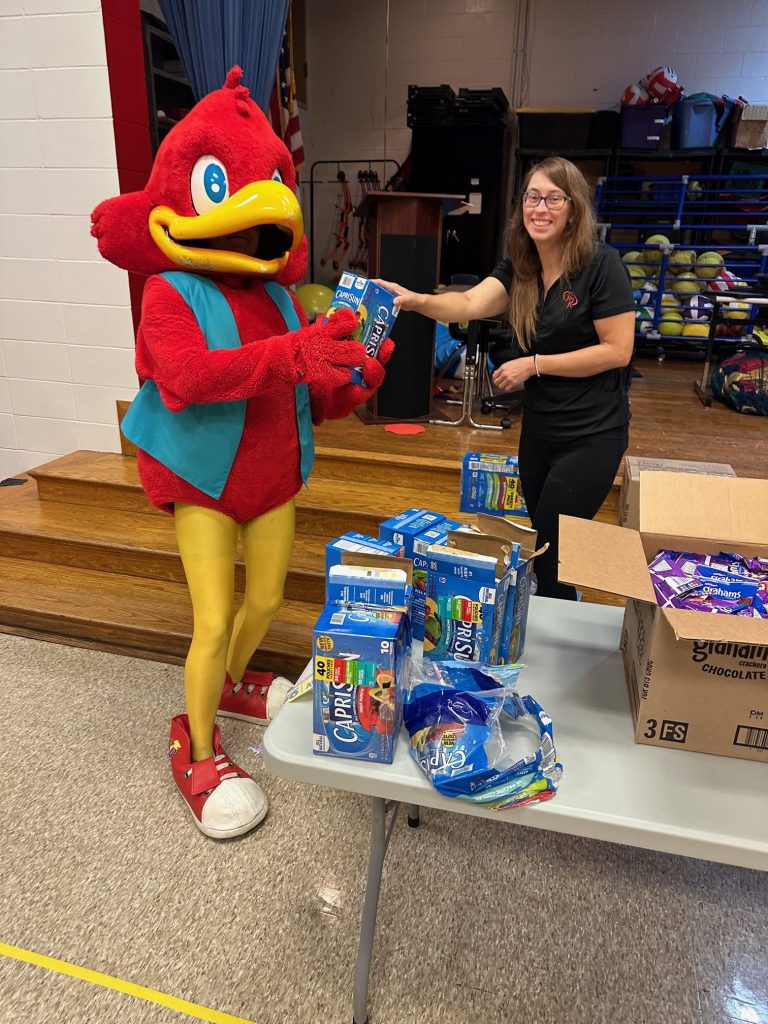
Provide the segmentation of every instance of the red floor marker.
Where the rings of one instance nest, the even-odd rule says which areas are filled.
[[[409,423],[400,423],[398,424],[389,424],[384,427],[385,430],[394,434],[403,435],[412,435],[424,432],[426,428],[422,425]]]

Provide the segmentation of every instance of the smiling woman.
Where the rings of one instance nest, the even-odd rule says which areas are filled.
[[[616,251],[598,243],[587,182],[579,170],[567,160],[555,156],[532,168],[523,184],[523,192],[512,213],[509,235],[509,254],[485,280],[466,292],[423,296],[383,281],[397,295],[396,304],[446,323],[508,314],[516,340],[499,359],[492,381],[502,392],[524,389],[519,468],[523,493],[540,544],[547,543],[550,547],[535,560],[539,595],[575,600],[575,588],[558,582],[558,539],[560,514],[593,519],[609,492],[628,442],[629,407],[624,370],[632,358],[634,331],[634,303],[629,279]]]

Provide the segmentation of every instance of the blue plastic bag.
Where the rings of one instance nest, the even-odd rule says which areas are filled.
[[[440,793],[498,809],[503,809],[552,798],[562,775],[562,766],[556,759],[551,720],[531,696],[522,696],[515,690],[521,665],[486,666],[460,661],[423,661],[414,663],[404,705],[404,723],[409,733],[411,754]]]

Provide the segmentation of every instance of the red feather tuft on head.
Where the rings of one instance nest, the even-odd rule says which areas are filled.
[[[180,216],[193,217],[197,215],[192,199],[190,184],[192,169],[202,156],[212,155],[226,168],[229,194],[234,194],[250,182],[272,179],[276,170],[288,188],[295,189],[295,173],[290,154],[242,83],[242,70],[236,66],[228,73],[225,86],[201,99],[185,118],[171,130],[158,149],[148,183],[143,191],[119,196],[103,201],[92,213],[92,234],[97,238],[99,250],[107,260],[127,270],[147,274],[179,268],[156,247],[148,231],[148,215],[155,206],[167,206]],[[281,283],[288,284],[301,279],[306,263],[306,249],[304,245],[294,252],[279,276]]]
[[[234,65],[227,74],[224,88],[233,89],[240,85],[243,76],[243,72],[241,67],[237,65]]]

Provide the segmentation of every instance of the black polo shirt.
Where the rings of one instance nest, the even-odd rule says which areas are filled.
[[[560,277],[545,295],[540,281],[539,310],[530,354],[548,355],[573,352],[600,343],[592,321],[635,310],[629,277],[616,250],[598,243],[592,261],[582,272],[568,280]],[[525,382],[523,404],[525,430],[548,440],[566,441],[597,432],[625,429],[629,419],[629,405],[621,370],[615,369],[587,377],[575,378],[545,374],[531,377]],[[491,276],[499,280],[509,293],[514,280],[510,259],[504,259],[494,269]],[[526,355],[515,345],[510,347],[507,358]],[[497,362],[500,354],[494,353]]]

